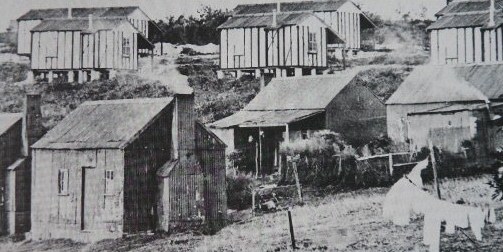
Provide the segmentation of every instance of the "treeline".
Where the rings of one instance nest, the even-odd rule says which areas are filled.
[[[219,34],[217,31],[217,27],[224,23],[230,15],[230,12],[226,10],[214,9],[208,6],[206,6],[199,10],[197,15],[186,17],[182,15],[178,17],[172,16],[167,17],[165,20],[161,20],[157,22],[162,31],[161,41],[176,44],[189,44],[204,45],[210,43],[219,44]]]

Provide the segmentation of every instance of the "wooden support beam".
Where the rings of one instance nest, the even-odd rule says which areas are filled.
[[[437,167],[435,158],[434,147],[431,140],[430,138],[429,143],[430,154],[432,166],[434,178],[434,190],[437,195],[439,199],[441,199],[441,195],[439,185],[438,175],[437,171]]]

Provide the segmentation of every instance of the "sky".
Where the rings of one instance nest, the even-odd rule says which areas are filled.
[[[172,15],[176,16],[181,15],[195,15],[202,6],[207,5],[215,8],[228,9],[233,9],[236,5],[245,3],[250,4],[254,3],[275,2],[279,0],[0,0],[3,4],[0,10],[0,31],[4,31],[8,26],[11,20],[15,20],[30,9],[35,8],[78,7],[95,7],[118,6],[139,6],[153,19],[161,19]],[[419,17],[421,13],[425,13],[427,18],[433,18],[433,14],[442,8],[445,4],[447,0],[352,0],[361,6],[363,10],[370,11],[380,15],[385,18],[390,19],[397,19],[402,15],[398,13],[406,13],[410,12],[412,16]],[[287,0],[289,2],[298,0]],[[426,8],[426,13],[422,10]]]

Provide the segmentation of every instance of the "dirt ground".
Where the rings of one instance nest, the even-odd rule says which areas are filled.
[[[407,226],[401,227],[384,220],[381,215],[382,202],[389,188],[376,188],[366,190],[322,196],[306,195],[307,204],[293,208],[292,212],[296,243],[300,251],[428,251],[427,247],[422,244],[422,231],[423,219],[419,215]],[[67,240],[37,241],[22,241],[14,242],[12,238],[0,238],[0,251],[288,251],[292,250],[290,240],[287,213],[283,211],[260,216],[245,217],[240,221],[228,226],[215,235],[209,236],[193,233],[162,235],[138,236],[113,240],[107,240],[92,244],[73,243]],[[442,180],[441,185],[442,197],[447,200],[453,202],[463,199],[467,204],[484,206],[490,205],[496,208],[497,224],[486,225],[483,231],[483,241],[473,243],[474,237],[470,229],[458,231],[452,235],[441,234],[441,251],[503,251],[503,203],[491,201],[492,190],[485,184],[491,177],[486,175],[468,178]],[[241,216],[251,216],[244,211]]]

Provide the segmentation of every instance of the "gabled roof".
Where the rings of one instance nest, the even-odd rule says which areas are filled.
[[[463,1],[456,1],[452,2],[435,14],[437,16],[450,15],[457,14],[461,14],[469,12],[488,12],[490,7],[490,0],[467,0]],[[503,0],[495,0],[495,10],[499,10],[503,9]]]
[[[93,101],[84,103],[66,117],[41,139],[32,146],[34,149],[99,149],[103,148],[112,149],[124,149],[130,143],[136,139],[147,127],[151,125],[164,109],[172,102],[173,98],[169,97],[167,98],[119,100]]]
[[[0,136],[4,134],[18,122],[22,120],[23,115],[20,113],[0,113]]]
[[[271,27],[273,20],[273,15],[269,13],[261,15],[245,16],[234,16],[229,18],[229,19],[217,28],[221,29],[234,28],[259,27]],[[281,13],[277,15],[277,23],[279,27],[284,26],[291,25],[295,25],[299,24],[308,18],[315,16],[311,13]]]
[[[281,11],[289,12],[306,11],[334,11],[338,10],[341,6],[350,1],[348,0],[338,0],[336,1],[309,1],[287,2],[281,2],[280,5]],[[262,4],[248,4],[238,5],[234,10],[234,15],[252,14],[267,13],[272,12],[273,9],[276,9],[277,5],[276,3],[266,3]]]
[[[438,29],[453,28],[476,27],[490,28],[488,25],[490,17],[489,11],[490,5],[489,1],[471,0],[473,1],[468,1],[452,2],[436,14],[438,20],[428,27],[427,30]],[[503,25],[503,0],[496,0],[495,5],[496,12],[495,13],[495,26],[497,27]]]
[[[208,125],[213,128],[228,128],[236,126],[245,127],[270,127],[279,126],[302,120],[323,113],[332,100],[350,83],[363,68],[357,68],[339,72],[333,75],[280,78],[274,79],[242,110],[230,116]]]
[[[285,26],[294,25],[300,25],[306,20],[310,18],[317,20],[329,30],[335,37],[337,43],[343,43],[345,42],[338,33],[327,24],[321,19],[317,16],[312,13],[303,12],[305,13],[282,13],[277,15],[277,26],[272,28],[273,19],[273,15],[269,14],[246,16],[238,16],[230,17],[228,20],[218,27],[218,29],[244,28],[257,27],[265,27],[273,29]]]
[[[447,66],[437,66],[432,65],[416,67],[394,94],[388,100],[386,104],[417,104],[447,102],[460,102],[494,100],[503,99],[503,64],[492,64],[490,65]]]
[[[351,0],[328,0],[326,1],[308,1],[286,2],[280,2],[280,11],[283,12],[322,12],[337,11],[340,7],[349,2],[349,3],[354,4]],[[272,13],[272,10],[277,8],[277,3],[265,3],[261,4],[245,4],[239,5],[235,8],[233,12],[233,16],[253,15],[257,14]],[[369,27],[375,27],[375,25],[366,15],[362,13],[361,16],[362,21]],[[355,6],[360,9],[356,4]]]
[[[32,32],[55,31],[87,31],[89,27],[89,19],[66,19],[64,20],[45,20],[31,30]],[[130,26],[136,30],[129,22],[123,19],[93,19],[93,26],[94,30],[111,30],[116,28],[121,25],[125,24]]]
[[[139,8],[138,6],[127,6],[123,7],[115,7],[93,8],[72,8],[72,17],[77,18],[86,18],[92,13],[93,17],[99,18],[122,17],[127,17]],[[55,8],[53,9],[33,9],[22,15],[18,20],[29,20],[52,19],[59,19],[68,17],[68,8]]]
[[[325,109],[334,98],[355,78],[359,71],[354,69],[338,72],[332,75],[320,76],[311,76],[292,78],[281,78],[273,79],[243,110],[253,111],[276,110],[296,110]]]

